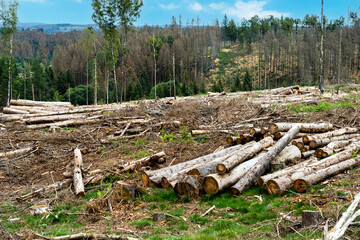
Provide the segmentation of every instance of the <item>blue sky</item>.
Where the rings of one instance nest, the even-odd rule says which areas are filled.
[[[321,4],[321,0],[225,0],[221,1],[209,0],[144,0],[144,5],[142,9],[141,16],[135,25],[163,25],[171,23],[171,17],[175,15],[176,19],[181,13],[184,25],[190,19],[199,17],[201,24],[212,24],[217,17],[221,21],[225,14],[238,22],[243,18],[247,19],[255,15],[262,17],[273,15],[278,17],[283,16],[288,16],[303,19],[306,13],[320,15]],[[59,23],[86,24],[93,23],[91,17],[92,12],[91,5],[91,0],[19,0],[20,4],[19,11],[19,18],[21,23],[46,23],[50,24]],[[338,18],[342,16],[346,17],[349,5],[351,10],[359,12],[360,0],[324,0],[324,11],[327,17],[331,19]]]

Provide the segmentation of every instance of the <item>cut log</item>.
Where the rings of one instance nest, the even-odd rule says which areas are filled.
[[[73,108],[73,105],[69,102],[53,102],[37,101],[25,100],[19,99],[17,100],[12,100],[10,101],[10,105],[25,106],[37,106],[46,107],[53,106],[64,107]]]
[[[202,186],[203,178],[204,177],[196,176],[185,175],[185,176],[178,180],[178,181],[175,185],[174,189],[175,193],[179,196],[187,196],[191,198],[196,198],[200,196],[201,196],[204,191],[203,187]],[[202,179],[198,179],[201,178],[202,178]]]
[[[348,134],[346,135],[339,136],[328,138],[326,138],[311,140],[309,143],[310,148],[314,149],[320,147],[324,146],[332,142],[346,140],[354,138],[360,138],[360,134]]]
[[[277,178],[281,176],[287,175],[290,173],[294,172],[295,170],[303,168],[312,164],[318,161],[316,158],[309,158],[311,159],[302,162],[293,166],[286,168],[283,169],[266,175],[259,177],[257,181],[258,185],[262,186],[266,184],[269,180]]]
[[[29,152],[35,148],[31,147],[27,147],[25,148],[19,149],[12,151],[11,151],[0,153],[0,158],[10,158],[16,156],[17,156],[28,153]]]
[[[214,97],[225,96],[226,94],[226,92],[216,93],[218,92],[208,92],[207,95],[208,93],[208,97]]]
[[[269,125],[269,130],[271,133],[282,132],[287,131],[295,125],[299,126],[300,130],[300,132],[314,133],[319,132],[325,132],[331,130],[333,127],[333,125],[329,123],[317,123],[319,124],[313,123],[274,123]]]
[[[28,111],[15,109],[7,107],[4,107],[3,109],[3,113],[6,114],[29,114],[30,112]]]
[[[265,152],[262,152],[256,157],[240,164],[233,169],[232,169],[230,173],[224,174],[219,174],[217,173],[206,176],[203,183],[204,189],[207,194],[215,194],[223,190],[232,185],[241,179],[257,162],[258,161],[265,155]]]
[[[161,169],[152,171],[145,171],[142,175],[142,180],[143,184],[147,187],[150,187],[155,184],[155,185],[159,185],[161,181],[162,177],[169,177],[187,168],[193,167],[194,165],[213,161],[214,160],[229,153],[243,149],[253,145],[256,142],[252,142],[245,145],[239,145],[224,149],[224,150],[214,153],[203,156],[192,160]]]
[[[36,117],[32,117],[25,119],[24,118],[24,123],[28,125],[33,124],[46,123],[50,123],[55,122],[68,120],[75,119],[83,119],[89,117],[90,117],[90,115],[85,113],[81,114],[68,114],[60,115],[48,116]],[[101,114],[101,112],[94,112],[90,114],[92,115],[92,116]]]
[[[274,165],[286,165],[291,162],[301,159],[301,151],[295,146],[288,146],[283,149],[283,151],[281,151],[279,155],[278,155],[272,160],[271,164]]]
[[[308,151],[302,152],[302,158],[305,159],[309,157],[314,155],[315,154],[315,150],[312,150]]]
[[[334,149],[322,151],[321,156],[322,158],[326,158],[332,155],[342,151],[345,149],[342,148],[340,149]]]
[[[308,175],[312,173],[326,168],[330,166],[346,160],[352,157],[353,153],[360,150],[360,142],[354,142],[344,151],[323,159],[307,166],[289,173],[288,175],[285,175],[278,178],[274,179],[268,181],[266,186],[267,190],[270,194],[280,194],[286,190],[291,187],[296,180],[301,179]]]
[[[304,143],[307,144],[311,141],[316,139],[329,138],[339,136],[346,134],[357,133],[359,129],[355,128],[345,127],[347,128],[343,128],[333,131],[320,134],[312,135],[311,136],[307,135],[303,136],[302,138]]]
[[[350,159],[330,166],[316,171],[317,172],[313,172],[310,174],[304,175],[302,179],[297,179],[294,183],[294,189],[298,192],[305,192],[308,186],[318,183],[332,176],[351,168],[352,167],[360,164],[360,157],[356,157],[351,159]]]
[[[35,234],[34,232],[34,235],[43,239],[50,240],[73,240],[94,239],[99,240],[99,239],[118,240],[135,240],[137,239],[129,237],[118,235],[103,234],[91,233],[79,233],[68,235],[61,236],[55,237],[46,237],[39,234]]]
[[[251,128],[249,132],[251,136],[252,135],[259,134],[263,134],[266,132],[262,133],[262,130],[265,131],[264,129],[260,128]]]
[[[101,116],[99,116],[92,119],[77,119],[62,121],[53,123],[49,123],[34,125],[27,125],[27,128],[30,129],[38,129],[54,127],[67,127],[72,126],[83,125],[94,124],[99,122],[103,120],[99,119],[95,119],[97,118],[101,118]]]
[[[330,143],[326,146],[323,148],[316,149],[315,154],[318,157],[327,157],[331,155],[331,154],[335,152],[332,150],[342,149],[349,145],[355,139],[349,139],[351,140],[335,141]],[[337,152],[339,151],[334,151]]]
[[[121,172],[132,172],[139,169],[144,166],[150,166],[157,163],[159,159],[160,159],[166,156],[165,152],[160,152],[149,156],[145,157],[141,159],[128,163],[123,166]]]
[[[73,179],[75,194],[75,196],[79,197],[83,197],[85,194],[84,185],[82,176],[82,172],[83,162],[81,153],[80,149],[76,148],[74,151],[74,170]]]
[[[243,191],[247,189],[251,186],[256,183],[257,179],[264,173],[271,163],[271,162],[292,140],[299,132],[299,126],[293,126],[286,135],[281,138],[275,145],[268,149],[264,156],[257,161],[255,165],[248,171],[246,173],[231,189],[231,193],[234,195],[240,195]]]
[[[270,137],[268,137],[256,143],[250,148],[246,149],[246,151],[238,152],[234,153],[233,156],[230,157],[225,160],[220,164],[217,165],[217,172],[220,174],[224,174],[232,169],[239,164],[255,155],[255,154],[268,147],[274,144],[274,140]]]

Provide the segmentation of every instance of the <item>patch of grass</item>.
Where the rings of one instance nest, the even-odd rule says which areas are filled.
[[[177,136],[174,134],[169,132],[162,129],[161,131],[160,129],[160,137],[161,141],[166,142],[171,142],[175,140],[176,140]]]
[[[195,141],[197,141],[199,143],[206,143],[209,137],[206,133],[205,135],[200,135],[196,137]]]
[[[137,229],[143,229],[147,227],[151,226],[152,220],[152,218],[145,218],[143,219],[131,222],[130,224],[133,225],[135,225]]]
[[[324,102],[318,102],[318,104],[314,106],[307,106],[299,104],[290,104],[286,107],[292,112],[297,114],[301,112],[312,112],[327,111],[335,109],[342,109],[350,107],[359,107],[359,104],[355,103],[352,101],[343,101],[334,103]]]
[[[189,130],[188,126],[181,126],[180,129],[179,133],[181,134],[181,138],[178,140],[181,142],[189,142],[194,141],[194,140],[191,135],[189,131]]]
[[[201,215],[200,214],[196,214],[189,217],[189,218],[191,222],[198,224],[203,225],[209,222],[209,219],[206,217],[201,217]]]
[[[173,189],[158,189],[154,188],[152,189],[153,193],[151,194],[147,194],[143,196],[144,198],[143,200],[147,202],[175,202],[177,199],[178,198],[176,194]],[[161,209],[161,206],[160,207]]]

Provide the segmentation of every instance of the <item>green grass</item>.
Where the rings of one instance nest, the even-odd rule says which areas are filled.
[[[342,101],[340,102],[333,103],[325,102],[319,102],[317,105],[313,106],[307,106],[299,104],[290,104],[286,107],[292,112],[297,114],[301,112],[312,112],[327,111],[335,109],[342,109],[352,107],[359,107],[360,105],[352,101]]]
[[[136,226],[137,229],[143,229],[147,227],[150,227],[152,224],[152,218],[145,218],[143,219],[131,222],[130,224]]]
[[[153,188],[152,191],[154,193],[150,194],[146,194],[142,197],[145,202],[157,202],[162,203],[167,202],[173,202],[177,201],[178,197],[174,191],[173,189],[161,189]],[[160,203],[160,207],[161,209],[161,205]]]

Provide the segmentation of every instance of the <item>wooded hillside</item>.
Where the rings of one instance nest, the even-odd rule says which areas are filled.
[[[174,96],[174,90],[170,88],[175,73],[177,95],[189,95],[210,90],[243,90],[244,74],[248,69],[253,81],[250,88],[269,88],[293,84],[315,84],[319,76],[320,36],[320,26],[319,17],[306,15],[303,20],[288,18],[277,18],[271,17],[262,19],[256,16],[237,25],[234,20],[229,20],[226,16],[221,23],[217,20],[213,26],[200,26],[200,19],[187,20],[185,24],[182,19],[173,17],[171,24],[163,27],[155,26],[144,26],[131,29],[128,34],[125,48],[118,46],[115,50],[118,56],[115,60],[116,75],[119,87],[118,96],[119,101],[133,100],[147,97],[154,98],[154,59],[157,63],[157,97]],[[12,97],[16,98],[47,101],[69,100],[74,104],[94,103],[94,60],[96,55],[98,86],[97,100],[103,103],[116,101],[113,68],[109,61],[111,57],[103,33],[87,29],[83,31],[50,34],[37,30],[25,30],[17,32],[14,36],[14,49]],[[357,13],[351,13],[347,24],[344,18],[333,20],[326,20],[324,64],[325,84],[336,84],[356,81],[359,75],[360,61],[360,22]],[[6,102],[8,83],[8,51],[5,42],[0,42],[0,99],[2,106]],[[154,38],[160,43],[157,49],[155,59],[150,44]],[[216,68],[220,66],[215,78],[209,78],[211,70]],[[231,50],[220,52],[223,47],[232,45]],[[231,66],[230,70],[223,69],[224,61]],[[89,82],[88,95],[86,86]],[[109,90],[107,97],[107,85]]]

